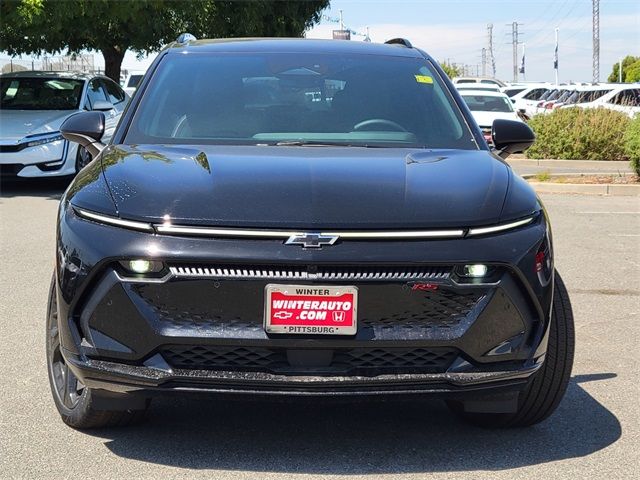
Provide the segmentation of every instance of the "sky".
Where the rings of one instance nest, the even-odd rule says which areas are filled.
[[[346,27],[357,32],[364,33],[368,25],[372,41],[381,42],[394,37],[405,37],[438,60],[471,65],[481,65],[481,49],[488,46],[487,24],[492,23],[495,60],[498,78],[511,82],[513,75],[513,61],[511,39],[511,24],[515,21],[521,24],[519,29],[526,53],[526,68],[525,79],[529,81],[553,81],[554,29],[559,27],[559,78],[560,82],[575,81],[592,81],[592,0],[332,0],[330,7],[324,13],[325,18],[305,34],[310,38],[331,38],[333,30],[339,26],[330,19],[337,19],[341,9]],[[606,81],[614,63],[626,55],[640,56],[640,0],[600,0],[600,81]],[[155,56],[137,60],[135,52],[127,52],[122,68],[145,70]],[[103,65],[102,56],[97,52],[95,58],[97,65]],[[521,60],[523,45],[518,47],[518,64]],[[361,41],[364,37],[352,36],[352,41]]]
[[[488,46],[487,24],[493,23],[493,38],[497,77],[506,80],[513,80],[513,60],[511,38],[511,24],[515,21],[522,24],[519,29],[525,50],[526,81],[554,81],[553,59],[555,27],[559,27],[559,81],[592,81],[592,0],[413,0],[382,1],[378,0],[332,0],[330,9],[324,15],[337,18],[342,8],[345,25],[356,32],[365,33],[368,25],[372,41],[381,42],[394,37],[406,37],[414,45],[423,49],[437,60],[474,65],[481,64],[481,49]],[[611,71],[613,63],[628,54],[640,56],[640,0],[600,0],[600,78],[603,82]],[[325,20],[306,33],[309,38],[329,38],[336,24]],[[521,61],[523,47],[519,45],[517,62]]]

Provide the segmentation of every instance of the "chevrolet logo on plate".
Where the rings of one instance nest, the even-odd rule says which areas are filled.
[[[340,238],[336,235],[325,235],[318,233],[299,233],[301,234],[296,234],[289,237],[285,244],[290,245],[299,245],[305,248],[321,248],[326,245],[332,245]]]

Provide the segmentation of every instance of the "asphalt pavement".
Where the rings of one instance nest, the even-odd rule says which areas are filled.
[[[576,362],[568,392],[558,411],[547,421],[530,429],[491,431],[461,424],[439,401],[403,401],[336,403],[307,400],[288,402],[232,400],[208,397],[159,399],[153,403],[146,423],[132,428],[80,432],[63,425],[50,398],[44,356],[45,312],[48,285],[53,267],[56,208],[64,183],[33,182],[2,185],[0,200],[0,365],[0,478],[121,478],[136,479],[201,478],[229,479],[322,478],[579,479],[623,479],[640,477],[639,352],[640,344],[640,198],[611,196],[543,195],[554,226],[557,266],[568,286],[575,312],[577,340]]]

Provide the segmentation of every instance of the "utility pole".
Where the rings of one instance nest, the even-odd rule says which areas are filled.
[[[343,10],[341,8],[339,11],[339,18],[340,30],[344,30],[343,14]]]
[[[618,82],[621,83],[622,83],[622,66],[623,60],[621,57],[619,61],[619,65]]]
[[[482,74],[483,77],[486,76],[487,58],[487,50],[486,48],[482,48],[481,54]]]
[[[494,53],[493,48],[493,24],[487,24],[488,42],[488,61],[490,61],[492,70],[492,77],[496,78],[496,70]]]
[[[511,36],[512,49],[513,57],[513,82],[518,82],[518,46],[521,42],[519,40],[519,36],[522,35],[518,30],[518,28],[521,24],[515,21],[511,25],[512,29]]]
[[[593,83],[599,83],[600,55],[600,38],[599,19],[600,15],[599,0],[592,0],[593,12]]]

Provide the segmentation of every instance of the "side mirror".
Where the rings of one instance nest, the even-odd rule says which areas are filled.
[[[91,111],[77,113],[67,118],[61,125],[60,130],[63,137],[68,140],[79,144],[85,148],[93,158],[99,154],[105,146],[100,140],[101,140],[105,130],[105,115],[101,112]]]
[[[535,135],[529,126],[522,122],[511,120],[497,119],[493,121],[492,130],[492,139],[499,156],[504,159],[510,155],[516,153],[522,153],[534,143],[535,139]]]
[[[511,102],[515,104],[516,102],[517,101],[513,98],[511,98]]]

